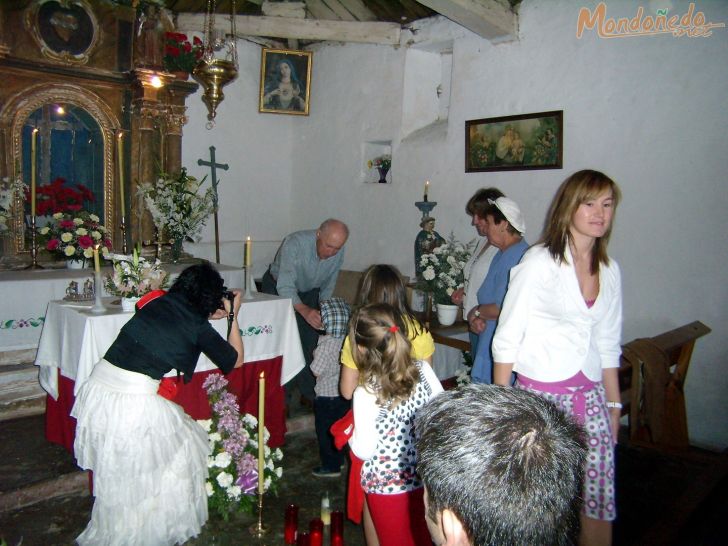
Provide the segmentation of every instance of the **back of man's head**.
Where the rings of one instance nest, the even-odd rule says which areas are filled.
[[[458,518],[473,545],[572,544],[577,527],[581,485],[586,452],[582,429],[571,419],[546,400],[520,389],[490,385],[471,385],[439,395],[418,412],[416,427],[419,458],[418,471],[424,482],[428,497],[428,517],[435,521],[442,510],[448,510]]]

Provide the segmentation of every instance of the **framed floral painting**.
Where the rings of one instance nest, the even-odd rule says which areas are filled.
[[[563,111],[546,112],[471,120],[465,122],[465,172],[476,172],[545,169],[562,169],[563,153]]]
[[[259,108],[259,112],[270,113],[304,115],[309,115],[311,73],[312,67],[312,52],[263,48],[262,52]]]

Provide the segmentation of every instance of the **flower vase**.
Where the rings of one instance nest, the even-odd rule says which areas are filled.
[[[183,242],[183,238],[176,238],[171,240],[171,259],[172,263],[178,263],[180,259],[182,252]]]
[[[189,77],[189,73],[185,71],[179,70],[175,70],[177,71],[172,71],[172,73],[175,77],[175,79],[183,81],[187,81]]]
[[[439,324],[443,326],[449,326],[455,323],[459,307],[457,305],[447,304],[443,304],[437,303],[436,308],[437,316]]]
[[[139,301],[140,297],[122,297],[121,302],[122,312],[134,312],[136,303]]]
[[[74,259],[66,260],[66,268],[75,270],[84,269],[85,267],[85,259],[81,258],[83,259]]]
[[[425,325],[428,329],[432,320],[432,316],[433,296],[431,292],[424,292],[424,319]]]
[[[378,183],[386,184],[387,182],[386,176],[387,176],[389,169],[387,168],[381,167],[377,167],[377,169],[379,173],[379,178]]]

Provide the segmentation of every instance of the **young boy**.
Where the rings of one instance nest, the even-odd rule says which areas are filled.
[[[311,365],[311,370],[316,377],[314,409],[316,431],[318,440],[321,465],[313,470],[312,474],[317,477],[337,477],[341,475],[341,467],[344,462],[344,454],[334,446],[333,437],[329,431],[331,425],[342,417],[351,407],[351,402],[339,396],[340,352],[346,335],[349,318],[351,313],[349,305],[341,298],[331,298],[320,303],[322,321],[326,335],[320,336]]]

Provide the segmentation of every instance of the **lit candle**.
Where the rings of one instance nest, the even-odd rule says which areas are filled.
[[[323,524],[322,520],[318,518],[314,518],[314,519],[310,521],[309,530],[310,528],[309,546],[323,546]]]
[[[296,542],[298,522],[298,517],[299,507],[294,504],[289,504],[286,508],[285,512],[284,543],[287,545],[294,545]]]
[[[424,202],[428,202],[428,195],[430,183],[428,179],[425,183],[424,192]]]
[[[245,243],[244,256],[244,267],[249,268],[252,263],[252,241],[250,236],[247,236]]]
[[[100,244],[96,244],[93,248],[94,268],[95,273],[99,273],[100,275],[100,269],[99,250]]]
[[[120,212],[122,219],[125,215],[125,201],[124,178],[123,148],[123,132],[119,131],[117,135],[117,162],[119,183],[120,201]]]
[[[330,541],[331,546],[344,546],[343,538],[344,520],[342,511],[333,511],[331,514]]]
[[[31,215],[34,216],[36,215],[36,160],[37,153],[36,149],[37,143],[37,137],[38,129],[36,128],[32,130],[31,143]]]
[[[265,398],[265,373],[261,371],[259,378],[259,393],[258,416],[258,493],[261,497],[264,493],[264,428]]]

